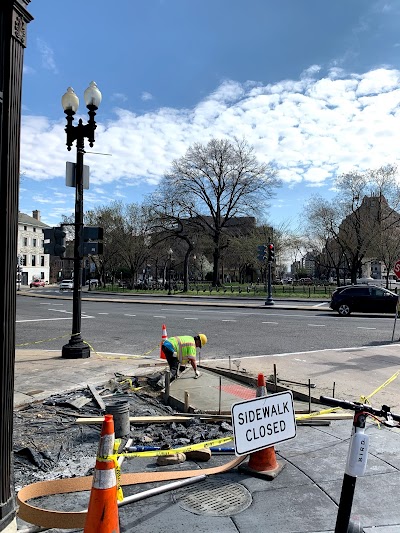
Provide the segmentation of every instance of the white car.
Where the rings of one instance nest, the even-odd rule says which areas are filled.
[[[74,286],[74,284],[73,280],[62,280],[59,286],[59,290],[61,291],[66,290],[72,290]]]

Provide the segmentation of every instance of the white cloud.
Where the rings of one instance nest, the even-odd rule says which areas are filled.
[[[143,91],[141,95],[141,99],[144,101],[148,101],[153,99],[153,95],[151,93]]]
[[[37,43],[42,60],[42,66],[46,69],[56,73],[54,74],[58,73],[54,57],[54,53],[50,46],[42,39],[38,38]]]
[[[128,197],[130,193],[124,187],[146,183],[150,186],[157,184],[174,159],[183,155],[189,146],[195,142],[206,142],[212,137],[245,137],[254,147],[259,159],[266,162],[271,161],[279,168],[282,180],[290,187],[302,182],[308,186],[328,185],[333,175],[355,168],[361,170],[400,161],[398,149],[400,142],[400,107],[399,70],[380,68],[364,73],[345,73],[342,69],[335,67],[330,69],[325,77],[318,74],[319,80],[308,76],[298,80],[284,80],[264,86],[251,82],[243,84],[228,79],[191,109],[161,108],[144,114],[136,114],[122,107],[115,109],[113,117],[103,122],[99,112],[94,151],[113,154],[109,157],[85,154],[85,163],[89,165],[94,193],[84,196],[88,204],[109,200],[104,190],[113,183],[116,197]],[[27,177],[39,181],[65,176],[65,162],[66,156],[64,122],[53,122],[45,117],[23,115],[22,123],[21,169]],[[320,72],[315,65],[306,70],[315,75]],[[74,162],[74,149],[67,158]]]
[[[36,73],[35,69],[25,64],[23,66],[23,75],[29,75],[34,74]]]
[[[114,101],[125,102],[129,99],[128,98],[125,94],[117,92],[118,93],[113,93],[112,97],[111,95],[111,100]]]

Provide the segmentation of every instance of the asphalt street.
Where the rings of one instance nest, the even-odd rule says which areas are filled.
[[[221,307],[193,300],[190,306],[174,301],[175,305],[167,305],[163,303],[138,303],[101,301],[82,301],[82,336],[99,352],[139,355],[158,350],[162,324],[166,323],[168,335],[191,334],[202,331],[207,334],[209,342],[202,354],[202,358],[246,357],[316,350],[346,348],[358,346],[371,346],[391,341],[394,327],[394,318],[388,315],[372,316],[359,314],[344,318],[327,309],[327,303],[310,301],[303,310],[273,307],[253,307],[239,308]],[[72,318],[72,299],[64,294],[58,299],[19,297],[17,303],[16,347],[25,347],[58,350],[69,340]]]

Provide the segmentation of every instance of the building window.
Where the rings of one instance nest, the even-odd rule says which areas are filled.
[[[45,266],[45,259],[43,255],[42,255],[40,259],[41,263],[41,266]]]
[[[33,255],[31,257],[31,266],[34,267],[36,266],[36,257],[37,256]]]
[[[33,227],[33,232],[36,232],[36,227]]]
[[[44,280],[45,276],[44,272],[41,272],[41,279]]]
[[[24,242],[24,246],[28,246],[28,238],[26,237],[24,237],[24,241],[22,242]]]
[[[28,226],[24,225],[24,231],[27,231],[27,227]]]
[[[32,242],[32,246],[35,247],[37,246],[37,239],[33,239]]]
[[[26,255],[22,255],[22,265],[25,266],[27,265],[27,257]]]

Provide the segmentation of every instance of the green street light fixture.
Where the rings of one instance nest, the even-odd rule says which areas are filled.
[[[62,97],[62,106],[66,116],[67,124],[65,129],[67,136],[66,148],[70,151],[74,141],[76,141],[77,154],[76,158],[75,179],[75,223],[74,256],[73,260],[74,268],[72,334],[68,343],[62,347],[62,357],[70,359],[86,358],[90,357],[90,348],[83,340],[81,336],[81,303],[82,281],[82,268],[83,252],[81,244],[83,229],[83,173],[84,141],[86,137],[91,148],[95,142],[94,135],[96,127],[95,116],[102,99],[101,93],[97,87],[96,83],[92,81],[84,93],[85,104],[88,109],[89,121],[85,125],[80,118],[77,125],[73,126],[74,116],[79,106],[79,98],[70,86]]]

